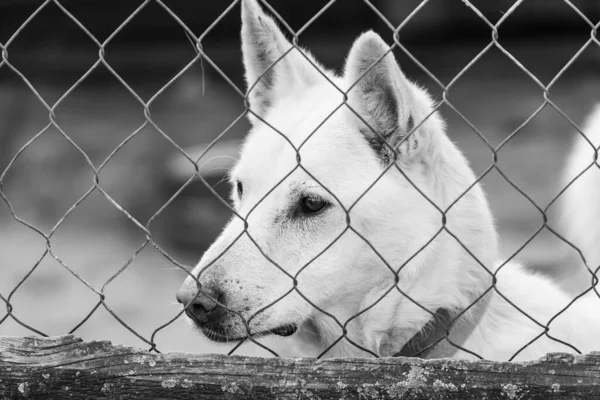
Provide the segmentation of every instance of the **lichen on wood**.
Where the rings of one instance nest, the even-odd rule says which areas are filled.
[[[157,354],[140,349],[113,345],[109,342],[85,342],[71,335],[50,338],[30,337],[0,337],[0,398],[59,399],[113,398],[142,399],[183,398],[206,399],[226,398],[269,399],[454,399],[531,399],[600,398],[600,352],[584,355],[550,354],[537,361],[522,363],[503,363],[487,361],[425,360],[404,357],[372,359],[348,358],[318,360],[306,358],[291,359],[169,353]]]

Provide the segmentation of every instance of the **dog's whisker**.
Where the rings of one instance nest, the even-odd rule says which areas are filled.
[[[213,171],[220,171],[218,170],[228,171],[229,169],[230,168],[222,167],[213,167],[203,172],[207,174]],[[215,186],[220,183],[224,181],[227,178],[222,178]]]
[[[231,156],[225,155],[217,155],[210,158],[211,159],[204,160],[204,162],[198,166],[201,168],[208,163],[209,163],[217,159],[224,158],[226,158],[231,159],[235,161],[240,161],[236,158]]]

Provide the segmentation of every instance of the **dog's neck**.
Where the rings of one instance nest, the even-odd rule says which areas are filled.
[[[405,344],[399,352],[393,356],[427,358],[432,353],[437,352],[439,347],[443,345],[442,341],[447,340],[459,315],[447,309],[443,308],[436,311],[432,317],[431,321],[424,326],[416,335]]]
[[[368,349],[370,353],[380,356],[393,356],[416,357],[429,359],[434,358],[451,358],[460,351],[462,346],[477,328],[483,315],[488,309],[491,296],[487,294],[466,310],[451,310],[443,308],[437,310],[431,317],[429,321],[424,323],[412,337],[407,342],[392,343],[393,351],[379,354],[370,344],[361,340],[360,333],[355,331],[350,323],[346,339],[337,340],[342,336],[340,330],[334,322],[327,324],[324,320],[318,319],[311,320],[298,332],[301,337],[298,351],[304,356],[309,352],[313,356],[317,356],[326,350],[333,343],[338,342],[326,352],[325,357],[364,357],[369,355],[362,349]]]
[[[461,350],[463,345],[471,334],[475,331],[489,305],[489,296],[485,296],[467,310],[457,311],[444,308],[438,309],[432,316],[431,320],[393,356],[411,357],[415,357],[427,359],[438,358],[449,358],[454,356],[457,352]]]

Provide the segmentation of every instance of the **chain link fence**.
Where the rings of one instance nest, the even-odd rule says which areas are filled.
[[[155,329],[149,337],[141,334],[114,311],[107,302],[106,288],[124,272],[145,248],[152,247],[162,254],[166,262],[186,272],[188,276],[193,276],[186,267],[154,240],[151,227],[155,220],[194,182],[202,182],[215,198],[238,218],[245,219],[206,181],[199,168],[211,148],[226,138],[231,127],[247,116],[252,115],[276,131],[278,130],[266,121],[249,106],[249,92],[239,87],[203,49],[203,41],[219,22],[231,13],[239,12],[240,0],[233,1],[209,27],[198,35],[162,0],[145,0],[104,41],[100,41],[59,0],[47,0],[41,4],[9,39],[0,45],[2,56],[0,70],[8,70],[25,83],[48,113],[47,125],[24,144],[12,157],[0,175],[0,195],[7,206],[13,219],[42,238],[47,246],[42,255],[9,293],[0,293],[0,298],[6,307],[6,313],[0,320],[0,326],[10,318],[34,334],[46,336],[45,332],[37,329],[35,325],[21,320],[13,304],[15,295],[19,289],[34,273],[44,258],[51,257],[97,296],[97,304],[68,333],[76,333],[101,307],[109,312],[116,323],[120,324],[142,341],[153,351],[159,351],[155,336],[182,316],[185,310],[180,310],[173,318]],[[340,335],[317,357],[322,357],[340,341],[345,340],[376,357],[375,353],[355,342],[347,334],[348,323],[367,312],[392,291],[396,291],[436,318],[435,310],[429,310],[413,300],[397,286],[398,274],[407,263],[425,249],[441,233],[448,233],[486,270],[494,284],[482,293],[473,303],[454,318],[459,318],[490,292],[494,291],[542,329],[541,333],[523,346],[513,355],[512,359],[543,335],[568,346],[575,352],[581,353],[576,347],[549,335],[549,325],[572,304],[592,290],[600,297],[597,286],[599,266],[588,265],[583,254],[548,223],[547,215],[550,208],[579,176],[589,169],[597,167],[598,148],[588,167],[560,191],[549,204],[543,207],[507,176],[498,165],[499,152],[532,120],[544,109],[549,107],[559,113],[589,144],[593,145],[574,121],[554,102],[550,92],[565,72],[588,48],[600,46],[597,33],[600,23],[594,23],[571,1],[563,0],[589,28],[590,36],[562,69],[546,85],[501,44],[499,30],[525,1],[517,0],[494,24],[470,1],[456,2],[455,7],[466,7],[488,27],[491,37],[488,44],[445,85],[403,43],[402,36],[404,28],[429,2],[424,0],[398,25],[394,25],[374,3],[368,0],[362,2],[387,26],[388,30],[382,37],[392,46],[388,52],[398,51],[413,61],[440,89],[443,96],[426,119],[413,126],[407,137],[393,147],[389,145],[377,130],[373,130],[396,157],[400,146],[435,112],[444,106],[452,110],[485,144],[493,156],[493,162],[477,178],[462,195],[445,208],[441,208],[415,185],[415,189],[439,212],[442,224],[438,232],[401,266],[390,265],[379,252],[351,223],[350,211],[356,204],[389,170],[395,168],[407,179],[411,179],[394,163],[390,163],[364,193],[348,208],[339,203],[347,215],[347,227],[324,249],[295,273],[291,274],[271,259],[250,234],[247,225],[239,237],[246,236],[269,262],[295,282],[284,295],[263,307],[247,319],[233,310],[223,307],[236,314],[242,319],[250,335],[252,319],[294,291],[339,327]],[[5,178],[23,152],[51,128],[57,129],[62,137],[82,156],[93,175],[89,188],[48,231],[20,217],[3,189]],[[446,225],[446,213],[493,170],[499,173],[510,186],[532,205],[543,218],[543,224],[495,270],[491,270],[475,256]],[[521,309],[495,287],[496,275],[544,230],[551,232],[578,252],[589,274],[591,285],[576,295],[568,305],[548,322],[538,321]],[[543,101],[532,114],[515,129],[498,145],[493,145],[486,137],[451,101],[450,94],[455,84],[492,49],[499,50],[536,85],[543,96]],[[396,283],[388,288],[376,301],[348,320],[340,320],[334,315],[321,308],[297,288],[297,278],[312,262],[330,249],[348,231],[362,238],[396,278]],[[187,71],[201,63],[206,67],[210,66],[235,92],[246,106],[246,110],[215,138],[198,157],[193,157],[153,120],[151,108],[155,101]],[[97,61],[54,103],[47,102],[27,76],[11,63],[11,46],[20,34],[39,13],[51,4],[59,8],[94,44],[98,52]],[[116,155],[148,126],[153,127],[197,171],[148,219],[142,221],[135,217],[103,188],[99,175]],[[160,6],[185,32],[195,49],[197,55],[192,60],[147,100],[143,99],[111,65],[106,59],[106,48],[121,31],[150,3]],[[145,239],[126,263],[100,287],[93,285],[80,273],[60,257],[53,249],[53,236],[66,220],[92,193],[99,193],[117,210],[125,216],[145,235]],[[104,68],[130,93],[144,113],[144,122],[132,132],[100,163],[94,163],[86,153],[57,122],[56,110],[72,92],[98,68]],[[298,49],[299,37],[337,1],[330,0],[299,29],[293,30],[267,1],[259,1],[284,29],[294,47]],[[444,340],[468,353],[481,357],[451,341],[448,336],[452,320],[443,327],[446,335],[418,352],[417,356]],[[302,166],[299,156],[299,148],[295,147],[299,161],[296,167],[282,178],[262,199],[267,198],[272,191],[296,170],[301,170],[318,183],[318,179]],[[228,354],[234,354],[242,343],[250,341],[275,355],[275,351],[249,335],[246,339],[239,342]],[[326,119],[341,108],[350,107],[344,100]],[[337,89],[346,99],[349,90]],[[284,133],[277,132],[293,146]],[[356,116],[368,125],[358,113],[353,110]],[[316,129],[306,138],[305,142],[314,134]],[[291,49],[275,62],[290,53]],[[335,192],[328,193],[337,199]],[[210,262],[205,269],[212,267]]]

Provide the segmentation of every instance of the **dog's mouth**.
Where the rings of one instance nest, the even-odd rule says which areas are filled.
[[[289,325],[282,326],[271,330],[268,332],[278,336],[287,337],[292,335],[296,332],[298,328],[297,326],[292,324],[287,324]]]
[[[201,329],[205,336],[211,340],[218,342],[231,342],[246,339],[250,336],[253,337],[261,337],[269,335],[274,335],[284,337],[292,336],[298,329],[297,325],[291,324],[287,324],[272,329],[256,332],[251,332],[251,335],[231,335],[221,329],[216,329],[205,326],[200,326]]]

